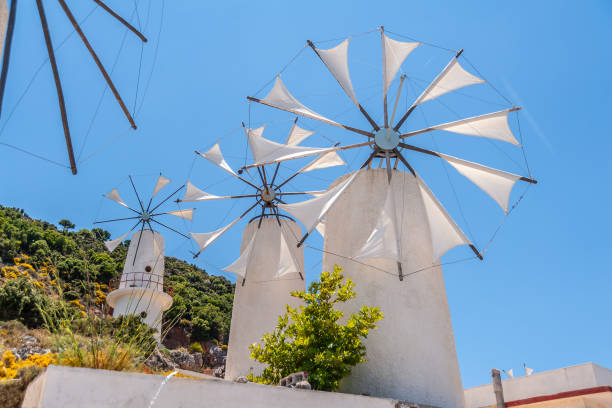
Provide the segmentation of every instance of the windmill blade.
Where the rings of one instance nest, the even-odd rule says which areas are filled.
[[[310,131],[302,128],[297,125],[297,117],[291,129],[289,134],[287,138],[286,145],[296,146],[304,140],[315,133],[314,131]]]
[[[339,156],[337,152],[333,151],[332,152],[326,153],[315,159],[300,170],[298,172],[303,173],[315,170],[338,166],[342,165],[346,165],[343,159]]]
[[[109,252],[113,252],[116,247],[123,242],[126,238],[132,231],[135,227],[134,227],[128,231],[118,238],[117,238],[113,240],[105,241],[104,244],[106,248]]]
[[[252,197],[256,195],[234,196],[218,196],[210,194],[198,188],[188,181],[186,185],[186,190],[185,194],[183,198],[178,201],[183,202],[206,201],[213,200],[228,199],[233,198]]]
[[[238,176],[225,160],[223,156],[221,151],[219,142],[217,142],[212,148],[205,153],[195,152],[198,154],[229,173],[237,177]]]
[[[127,208],[129,208],[129,207],[122,199],[119,194],[116,187],[109,193],[103,196]]]
[[[394,130],[398,131],[404,122],[415,108],[418,105],[429,100],[431,100],[450,92],[467,86],[486,82],[485,81],[471,74],[461,67],[458,61],[458,56],[464,51],[460,50],[451,60],[441,72],[427,87],[413,103],[408,110],[395,126]]]
[[[507,215],[508,212],[508,203],[511,192],[515,184],[522,177],[515,174],[499,170],[444,154],[439,154],[440,157],[453,167],[461,174],[475,184],[493,199]]]
[[[384,31],[381,31],[382,41],[383,69],[383,96],[386,97],[390,86],[407,56],[418,47],[422,43],[414,42],[405,42],[393,40],[384,34]]]
[[[167,178],[162,176],[160,172],[160,174],[157,180],[151,199],[168,184],[172,181],[171,180]]]
[[[257,235],[257,230],[256,230],[248,244],[237,259],[231,264],[221,269],[229,273],[233,273],[243,278],[243,285],[246,277],[252,252],[255,245],[255,239]]]
[[[325,193],[318,196],[312,199],[293,204],[279,204],[278,207],[291,215],[300,221],[305,226],[307,233],[300,242],[299,246],[312,231],[326,214],[336,201],[353,181],[359,173],[357,170],[354,174],[336,186],[330,189]]]
[[[274,86],[268,95],[264,99],[260,99],[252,97],[247,97],[248,100],[263,104],[272,107],[312,119],[334,126],[338,127],[370,137],[375,137],[372,133],[340,124],[325,117],[311,110],[299,102],[286,88],[279,75],[276,80]]]
[[[388,185],[384,205],[378,218],[376,225],[368,238],[362,247],[353,257],[355,259],[390,259],[398,262],[402,262],[400,241],[401,237],[397,230],[398,220],[397,211],[392,187]]]
[[[433,263],[437,262],[448,250],[460,245],[469,245],[481,260],[483,258],[470,241],[465,235],[422,179],[417,175],[417,181],[420,190],[428,221],[431,236],[433,252]]]
[[[195,208],[191,208],[193,209],[175,210],[177,211],[166,212],[158,214],[154,214],[157,215],[171,215],[191,221],[193,220],[193,215]]]
[[[249,144],[255,163],[242,168],[245,169],[262,166],[268,164],[278,163],[284,161],[313,156],[352,148],[371,144],[374,142],[365,142],[361,144],[341,147],[321,148],[297,146],[290,146],[265,139],[262,135],[264,130],[264,126],[256,129],[245,129]]]
[[[286,154],[276,151],[275,153],[283,156],[273,160],[268,160],[252,164],[242,167],[242,169],[247,169],[255,167],[260,167],[269,164],[278,163],[294,159],[309,157],[317,155],[357,148],[374,144],[374,141],[365,142],[351,145],[326,148],[311,148],[310,151],[293,151],[289,150],[284,151]]]
[[[454,133],[487,138],[503,141],[517,146],[521,146],[510,129],[508,122],[508,114],[512,112],[522,109],[519,107],[516,107],[499,111],[446,123],[407,133],[400,136],[402,139],[418,135],[424,133],[436,130],[442,130]]]
[[[348,50],[350,38],[348,38],[335,47],[328,49],[317,49],[311,41],[307,41],[309,45],[319,57],[346,93],[356,106],[360,106],[353,88],[349,72],[348,61]]]
[[[467,71],[459,64],[457,56],[455,56],[444,69],[430,84],[415,101],[412,106],[415,106],[422,103],[436,98],[449,92],[468,86],[485,82],[484,80],[473,75]]]
[[[217,239],[239,221],[243,217],[239,217],[233,221],[229,224],[217,230],[211,232],[203,233],[189,233],[196,242],[200,249],[199,253],[196,256],[203,251]]]
[[[375,130],[379,130],[379,127],[376,123],[360,104],[357,98],[353,88],[349,72],[348,61],[348,50],[350,38],[347,39],[335,47],[326,50],[316,48],[311,41],[307,41],[308,44],[314,51],[337,81],[342,88]]]
[[[279,278],[285,275],[293,273],[298,273],[303,279],[303,275],[293,254],[289,246],[288,239],[281,226],[280,240],[279,261],[276,277]]]

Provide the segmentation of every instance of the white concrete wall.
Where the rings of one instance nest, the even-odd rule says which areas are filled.
[[[603,386],[612,386],[612,370],[590,363],[578,365],[549,371],[535,373],[530,376],[524,376],[502,381],[505,402],[525,399],[539,396],[552,395],[564,392]],[[476,408],[487,407],[495,404],[495,398],[491,384],[465,389],[466,408]]]
[[[206,407],[233,408],[302,408],[306,407],[329,408],[399,408],[408,406],[389,399],[380,399],[346,394],[293,389],[249,383],[243,384],[222,380],[194,380],[174,377],[169,380],[160,392],[156,401],[151,406],[151,401],[165,378],[161,376],[67,367],[50,366],[44,374],[36,380],[26,393],[22,408],[183,408]]]
[[[345,306],[346,313],[355,312],[364,304],[381,308],[385,318],[366,340],[368,362],[357,366],[348,378],[342,381],[340,390],[357,394],[366,393],[373,396],[394,398],[446,408],[458,408],[463,406],[463,392],[442,271],[439,267],[405,277],[403,281],[398,280],[396,262],[384,259],[362,261],[385,271],[390,274],[343,258],[355,255],[367,240],[376,223],[385,199],[388,184],[386,169],[373,169],[362,172],[347,189],[326,216],[324,270],[331,271],[335,263],[343,267],[345,276],[354,280],[357,297]],[[404,210],[404,218],[401,224],[403,251],[412,262],[403,264],[403,273],[407,274],[432,265],[432,248],[426,216],[418,187],[413,176],[405,172],[393,171],[392,186],[399,192],[396,196],[396,207]],[[341,182],[347,175],[334,182]]]
[[[289,274],[280,279],[276,278],[280,249],[280,228],[275,218],[264,218],[258,231],[258,220],[254,220],[245,227],[242,238],[241,253],[248,244],[253,234],[257,231],[256,242],[243,287],[242,278],[237,276],[232,315],[225,378],[232,379],[252,373],[260,374],[264,366],[250,358],[249,345],[259,341],[264,334],[273,331],[277,323],[278,316],[285,313],[287,303],[294,307],[300,304],[299,300],[289,295],[292,290],[305,290],[305,284],[298,274]],[[298,240],[292,237],[301,237],[301,228],[293,221],[282,219],[283,231],[289,241],[289,246],[300,269],[304,271],[303,250],[292,243]]]

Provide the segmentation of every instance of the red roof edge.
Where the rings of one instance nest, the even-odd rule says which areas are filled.
[[[595,387],[563,392],[555,394],[539,396],[535,397],[507,402],[505,403],[506,407],[514,407],[541,402],[586,395],[605,392],[612,392],[612,386],[598,386],[600,387]]]

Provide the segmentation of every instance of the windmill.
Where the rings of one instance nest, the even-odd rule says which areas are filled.
[[[456,246],[467,245],[480,260],[482,254],[456,223],[411,164],[414,154],[441,159],[487,194],[508,214],[510,194],[517,180],[535,185],[535,179],[499,170],[408,143],[419,136],[435,132],[472,136],[516,146],[520,145],[509,126],[508,115],[521,109],[513,105],[505,109],[408,131],[403,129],[406,120],[418,110],[460,89],[484,83],[483,79],[471,73],[460,64],[463,50],[453,51],[449,62],[402,112],[398,112],[400,97],[407,75],[401,75],[390,116],[388,106],[389,91],[407,57],[416,49],[429,43],[399,41],[391,38],[379,27],[382,49],[382,122],[375,121],[358,99],[349,75],[348,52],[350,38],[330,49],[321,49],[309,40],[307,45],[328,70],[368,124],[367,128],[354,127],[321,115],[300,102],[288,89],[278,74],[271,90],[264,98],[246,97],[250,101],[305,117],[365,138],[364,142],[334,147],[328,151],[368,149],[368,157],[359,170],[335,180],[325,194],[300,203],[280,204],[279,208],[301,221],[307,231],[297,245],[303,245],[308,236],[321,220],[325,219],[325,241],[323,251],[323,268],[328,271],[336,264],[344,265],[346,275],[356,283],[357,298],[345,308],[353,313],[363,304],[380,306],[386,318],[367,340],[368,362],[357,367],[341,385],[342,391],[397,398],[435,406],[463,406],[463,393],[440,261],[440,257]],[[292,159],[285,157],[244,166],[244,170]],[[380,159],[379,168],[373,168],[372,161]],[[397,170],[399,163],[408,171]]]
[[[299,175],[310,171],[345,164],[335,151],[321,155],[288,177],[284,177],[279,172],[279,163],[270,169],[265,166],[257,167],[257,176],[249,181],[230,167],[223,156],[218,142],[211,149],[204,153],[195,152],[230,174],[252,190],[249,194],[218,196],[205,192],[188,181],[185,195],[180,201],[238,200],[251,203],[241,215],[229,224],[212,232],[191,234],[200,249],[197,256],[227,231],[250,213],[255,213],[243,231],[240,257],[223,270],[237,275],[237,282],[233,304],[226,371],[226,378],[231,379],[263,370],[263,365],[250,359],[249,345],[260,340],[262,335],[273,330],[277,321],[277,316],[283,313],[287,304],[298,307],[298,300],[289,294],[293,291],[305,289],[303,252],[296,244],[301,231],[296,222],[279,211],[279,207],[289,197],[322,193],[317,191],[287,191],[288,183]],[[280,149],[285,153],[289,152],[296,156],[315,150],[326,152],[328,148],[314,148],[298,146],[300,142],[313,133],[298,126],[295,120],[285,144],[274,142],[263,137],[264,127],[249,129],[243,126],[253,157],[257,161],[274,157]]]
[[[164,211],[160,208],[181,190],[183,186],[154,204],[154,200],[158,193],[171,181],[160,174],[155,185],[153,192],[147,204],[141,200],[131,176],[128,177],[139,206],[134,208],[125,203],[116,188],[104,196],[127,209],[134,215],[126,217],[97,221],[93,224],[100,224],[131,221],[136,223],[127,232],[115,239],[105,242],[106,248],[111,252],[126,239],[134,231],[129,247],[122,274],[119,280],[111,282],[109,286],[113,289],[106,298],[108,305],[113,308],[113,317],[132,314],[141,314],[144,322],[155,329],[160,334],[162,313],[172,305],[172,296],[168,294],[163,282],[165,261],[164,254],[165,241],[161,234],[152,227],[162,227],[188,239],[189,237],[159,219],[169,215],[192,221],[194,209]]]
[[[113,70],[109,71],[103,62],[83,29],[82,24],[94,10],[99,9],[112,20],[123,26],[137,38],[143,44],[148,42],[147,38],[133,25],[102,0],[92,0],[96,7],[80,23],[72,11],[67,0],[56,0],[63,13],[87,50],[91,58],[114,97],[131,128],[135,130],[137,126],[134,117],[137,107],[131,112],[111,77]],[[80,160],[75,154],[70,123],[58,61],[56,59],[56,52],[65,40],[54,44],[52,33],[52,29],[58,26],[57,22],[48,20],[43,0],[36,0],[36,6],[51,68],[56,91],[58,104],[69,162],[69,166],[73,174],[77,174],[77,166]],[[0,118],[7,117],[3,109],[5,92],[11,61],[11,52],[18,11],[19,0],[11,0],[7,19],[5,24],[6,32],[3,44],[2,67],[0,73]],[[46,158],[42,156],[14,146],[2,143],[7,146],[12,147],[40,158]],[[138,74],[138,80],[140,80],[140,71],[142,67],[142,55],[141,53]],[[17,105],[28,90],[29,85],[18,100]],[[134,8],[136,15],[138,12],[138,5],[134,2]],[[97,116],[102,99],[101,100],[93,118]],[[6,1],[2,0],[2,8],[6,8]],[[38,73],[36,71],[32,82]],[[11,113],[6,120],[10,120]]]

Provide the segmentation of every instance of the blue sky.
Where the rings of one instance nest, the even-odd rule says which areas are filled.
[[[248,107],[245,97],[259,91],[304,45],[306,40],[320,41],[353,36],[349,58],[356,93],[376,118],[380,118],[380,44],[377,32],[358,36],[383,24],[389,31],[453,49],[465,48],[465,56],[500,92],[525,109],[519,115],[522,135],[532,173],[539,180],[500,229],[483,262],[469,261],[445,266],[445,276],[463,382],[466,387],[488,382],[491,367],[520,370],[523,362],[538,371],[591,361],[612,368],[609,340],[612,336],[610,254],[609,179],[612,169],[609,112],[612,107],[609,41],[612,36],[612,5],[606,1],[568,2],[546,1],[533,2],[435,1],[240,2],[166,1],[140,0],[138,16],[128,2],[108,1],[152,40],[141,50],[141,44],[129,33],[118,56],[125,30],[98,9],[82,24],[109,71],[117,57],[113,78],[131,110],[136,106],[137,131],[131,131],[110,93],[104,93],[97,118],[86,133],[105,85],[76,36],[70,36],[57,52],[77,154],[82,161],[76,178],[67,169],[0,144],[4,177],[0,181],[0,204],[24,208],[30,216],[56,222],[67,217],[81,228],[91,228],[93,220],[124,214],[100,196],[117,186],[126,200],[135,203],[125,177],[132,173],[139,188],[148,195],[159,171],[174,181],[168,190],[188,180],[214,194],[241,193],[244,187],[193,154],[193,149],[207,149],[219,140],[228,160],[235,168],[245,163],[245,141],[239,123],[267,124],[264,136],[281,142],[294,117],[259,106]],[[0,122],[0,142],[33,152],[64,165],[68,164],[49,64],[43,64],[47,55],[33,2],[21,2],[3,116]],[[435,161],[415,156],[411,160],[460,225],[483,247],[504,217],[497,207],[481,192]],[[322,114],[341,118],[345,123],[364,126],[363,119],[349,111],[351,104],[309,49],[305,49],[282,75],[294,95]],[[519,149],[441,133],[421,140],[423,146],[528,176]],[[411,78],[400,103],[400,108],[445,65],[452,54],[431,46],[412,54],[402,68]],[[193,224],[168,221],[183,231],[209,231],[236,217],[249,204],[199,204]],[[450,97],[446,102],[464,116],[501,109],[506,102],[489,88],[472,88],[464,96]],[[236,227],[197,260],[197,264],[216,274],[237,256],[241,227]],[[327,147],[331,142],[355,143],[356,136],[300,119],[301,126],[318,131],[306,144]],[[56,47],[72,31],[56,3],[48,2],[47,11]],[[321,189],[348,169],[333,169],[294,180],[296,189]],[[414,129],[437,120],[455,120],[434,104],[406,125]],[[167,253],[190,261],[193,244],[167,233]],[[306,250],[308,281],[320,272],[318,252]],[[79,21],[93,10],[92,4],[70,2]],[[366,150],[343,156],[353,169],[364,160]],[[444,256],[448,263],[469,255],[469,250],[458,248]],[[115,238],[130,227],[126,225],[108,226]],[[519,198],[526,186],[517,184],[511,202]],[[286,176],[300,164],[288,164],[281,172]],[[338,44],[338,40],[319,43],[322,48]],[[321,239],[314,236],[311,245],[322,247]]]

